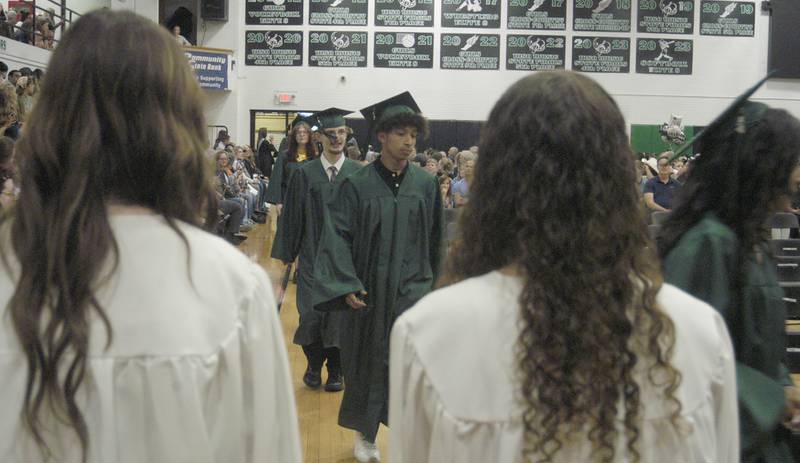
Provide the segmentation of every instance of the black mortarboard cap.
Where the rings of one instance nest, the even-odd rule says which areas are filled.
[[[409,92],[407,91],[360,110],[361,113],[367,121],[370,127],[375,127],[381,122],[398,114],[408,113],[409,114],[417,114],[422,112]]]
[[[767,107],[764,104],[748,102],[749,97],[755,93],[776,71],[771,71],[754,85],[746,90],[740,95],[720,114],[702,130],[691,139],[675,151],[668,161],[671,162],[683,155],[690,148],[702,140],[708,135],[731,121],[734,117],[738,115],[742,116],[744,121],[752,123],[759,119],[761,115]],[[741,123],[730,124],[731,130],[737,130],[736,124],[742,125],[746,122]]]
[[[346,125],[346,122],[344,116],[352,113],[353,111],[332,107],[315,113],[312,117],[316,126],[320,129],[339,127]]]
[[[296,117],[295,117],[291,123],[290,128],[294,128],[295,125],[299,123],[304,123],[312,127],[314,124],[311,113],[297,113]]]

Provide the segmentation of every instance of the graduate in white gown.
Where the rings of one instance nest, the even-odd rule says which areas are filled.
[[[0,220],[0,459],[3,463],[56,462],[124,463],[161,462],[301,462],[299,435],[288,362],[271,288],[265,272],[234,248],[201,228],[216,223],[218,211],[205,156],[205,126],[199,86],[176,42],[157,25],[133,13],[96,10],[74,23],[53,55],[36,105],[16,150],[23,185],[15,208]]]
[[[557,462],[738,462],[739,454],[735,370],[731,342],[723,320],[709,305],[663,282],[653,244],[648,235],[623,117],[614,101],[598,84],[583,75],[569,72],[537,73],[514,84],[497,102],[485,127],[468,204],[460,219],[461,235],[451,247],[441,287],[421,300],[398,319],[391,334],[389,426],[391,463],[552,461]]]

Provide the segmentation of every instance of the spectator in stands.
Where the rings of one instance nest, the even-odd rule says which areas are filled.
[[[180,46],[190,46],[192,45],[185,37],[181,35],[181,30],[180,26],[176,24],[171,29],[173,35],[175,39]]]
[[[477,146],[471,146],[469,149],[469,150],[473,155],[477,157],[479,153],[479,147]]]
[[[688,169],[689,165],[686,157],[681,157],[675,161],[672,166],[673,168],[673,178],[682,184],[685,183],[688,176]]]
[[[665,152],[660,155],[657,161],[658,172],[658,176],[650,179],[645,183],[644,190],[644,197],[645,203],[649,210],[654,211],[668,211],[672,210],[673,198],[682,185],[672,177],[672,167],[670,166],[669,159],[671,152]]]
[[[439,166],[437,162],[434,158],[430,157],[432,158],[428,158],[424,166],[424,169],[431,174],[435,176],[437,176],[439,170]]]
[[[469,197],[469,186],[472,180],[473,176],[476,157],[471,151],[464,151],[459,154],[459,160],[461,167],[460,172],[463,177],[452,184],[452,190],[456,207],[462,207],[466,205]]]
[[[230,143],[230,136],[227,131],[223,129],[218,131],[217,137],[212,147],[214,150],[223,149]]]
[[[346,149],[346,154],[348,159],[358,162],[363,165],[364,163],[361,158],[362,158],[361,152],[358,146],[348,146]]]
[[[366,163],[370,163],[374,161],[378,157],[380,153],[375,151],[372,145],[368,145],[367,152],[365,156],[365,161]]]
[[[15,88],[18,78],[21,77],[21,72],[18,70],[13,70],[9,72],[8,77],[8,82]]]
[[[17,117],[18,110],[17,95],[15,89],[10,85],[0,85],[0,136],[7,136],[14,140],[18,139],[20,126]]]
[[[18,120],[22,123],[24,123],[33,106],[35,93],[38,87],[36,79],[32,76],[24,76],[17,80],[16,88],[18,108]]]
[[[14,141],[8,137],[0,137],[0,212],[8,211],[15,201],[17,192],[16,177],[16,168],[13,155],[14,145]]]
[[[658,245],[663,262],[665,280],[683,289],[717,309],[726,321],[736,352],[742,462],[793,462],[790,446],[792,432],[800,432],[800,396],[784,363],[786,352],[786,309],[768,242],[769,234],[764,227],[769,217],[783,202],[785,198],[798,190],[800,175],[798,147],[800,143],[800,121],[784,110],[737,98],[736,103],[706,127],[699,140],[692,141],[702,154],[692,162],[691,173],[675,201],[673,211],[661,226]]]
[[[33,41],[33,36],[34,26],[33,22],[34,18],[27,10],[23,10],[20,16],[20,20],[16,25],[14,39],[22,43],[31,44]]]
[[[0,61],[0,83],[5,83],[7,80],[9,68],[5,62]]]
[[[240,204],[245,213],[242,215],[241,230],[248,231],[252,228],[253,224],[249,219],[248,208],[247,202],[241,191],[240,183],[237,179],[233,169],[227,151],[221,150],[216,153],[216,179],[219,191],[224,199],[233,200]]]
[[[449,176],[445,175],[438,176],[438,179],[443,207],[447,209],[454,208],[455,206],[454,200],[451,189],[452,184],[452,180]]]
[[[483,129],[481,150],[469,205],[460,213],[460,237],[454,241],[440,285],[445,287],[430,294],[398,318],[391,333],[390,368],[389,438],[392,463],[582,462],[739,462],[733,351],[724,323],[714,309],[663,282],[634,184],[634,170],[624,118],[610,95],[583,74],[569,72],[538,72],[515,83],[494,106]]]
[[[52,40],[50,40],[49,20],[46,14],[42,14],[35,18],[35,23],[34,42],[35,46],[45,49],[52,49]]]
[[[2,3],[0,1],[0,21],[5,22],[7,19],[7,15],[4,7]]]
[[[439,176],[447,176],[452,179],[454,178],[454,164],[449,158],[445,157],[440,160],[439,166]]]
[[[245,145],[241,147],[242,154],[241,161],[245,169],[244,173],[250,186],[258,191],[257,199],[254,210],[255,214],[262,217],[257,217],[259,222],[266,217],[266,197],[267,183],[261,171],[256,164],[255,160],[255,156],[249,145]]]
[[[447,156],[451,161],[455,163],[459,151],[457,147],[453,146],[448,149]]]
[[[23,182],[12,219],[0,222],[0,373],[0,451],[4,462],[62,461],[96,463],[126,459],[132,461],[267,461],[300,463],[301,455],[294,399],[285,347],[270,282],[262,268],[223,241],[203,230],[217,225],[217,206],[206,168],[202,93],[184,55],[169,34],[145,18],[131,12],[96,10],[81,17],[66,34],[49,62],[49,75],[29,123],[29,134],[16,145]]]
[[[47,37],[48,48],[51,49],[53,48],[55,37],[55,31],[63,25],[63,21],[56,22],[56,13],[54,8],[49,8],[46,14],[48,22],[47,33]]]
[[[15,36],[15,29],[17,21],[17,13],[13,10],[9,10],[7,14],[7,18],[0,23],[0,36],[13,39]]]

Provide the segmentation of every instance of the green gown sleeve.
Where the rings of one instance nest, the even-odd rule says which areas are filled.
[[[272,176],[269,180],[265,197],[266,202],[273,204],[282,204],[281,191],[281,184],[283,180],[284,169],[286,162],[286,158],[284,153],[280,153],[277,158],[273,167]]]
[[[278,225],[270,256],[286,263],[294,262],[300,252],[305,228],[305,204],[308,188],[307,178],[303,171],[299,170],[291,176],[284,201],[283,209],[278,221]]]
[[[664,262],[664,277],[667,282],[676,286],[709,304],[721,313],[731,334],[735,350],[739,334],[734,332],[732,323],[737,315],[737,308],[731,307],[732,301],[730,292],[732,271],[735,265],[735,250],[737,245],[735,237],[727,234],[710,232],[685,237],[667,256]],[[738,399],[740,411],[740,442],[743,456],[769,441],[778,424],[785,406],[785,397],[782,384],[774,379],[740,361],[741,353],[737,352],[736,370]]]
[[[353,250],[353,232],[358,226],[358,194],[352,183],[345,179],[337,189],[328,205],[328,216],[323,228],[314,267],[314,284],[312,302],[315,310],[326,311],[345,310],[349,308],[344,299],[348,294],[364,290],[364,285],[358,277],[354,263]]]

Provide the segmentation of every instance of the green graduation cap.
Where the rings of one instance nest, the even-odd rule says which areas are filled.
[[[312,117],[314,121],[315,130],[345,126],[346,122],[344,116],[352,113],[353,111],[332,107],[315,113]]]
[[[360,110],[361,113],[367,121],[371,128],[377,127],[383,122],[399,114],[418,114],[422,112],[409,92],[407,91]]]
[[[726,125],[730,125],[731,130],[742,131],[746,131],[747,126],[752,124],[759,120],[768,107],[764,104],[751,102],[747,100],[777,71],[773,70],[755,84],[740,95],[718,116],[702,130],[682,146],[673,152],[675,153],[668,159],[670,163],[685,153],[688,149],[702,140],[709,134]]]

